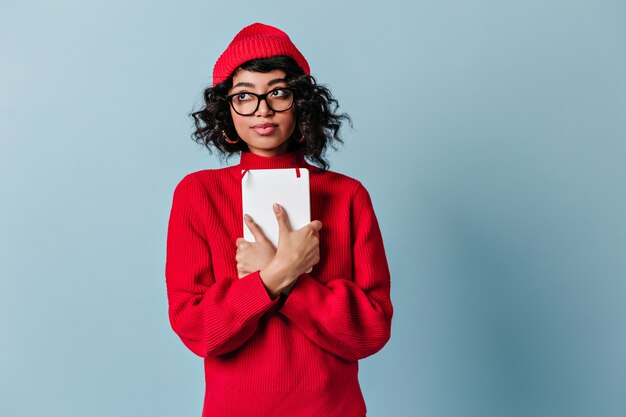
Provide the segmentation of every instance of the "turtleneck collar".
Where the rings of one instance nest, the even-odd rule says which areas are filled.
[[[307,167],[307,164],[304,158],[303,150],[299,149],[277,156],[271,157],[267,157],[255,154],[251,152],[243,151],[241,154],[239,167],[243,169],[273,169],[286,168]]]

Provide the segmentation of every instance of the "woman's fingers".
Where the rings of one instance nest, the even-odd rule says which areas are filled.
[[[288,217],[286,211],[279,204],[275,204],[274,209],[279,228],[279,235],[278,250],[275,255],[281,258],[279,262],[284,262],[292,275],[297,276],[309,269],[309,267],[318,263],[320,259],[319,248],[319,231],[322,227],[322,222],[318,220],[313,221],[299,229],[293,230],[290,226]]]
[[[246,225],[254,237],[256,242],[259,242],[268,240],[261,228],[252,218],[252,217],[245,213],[244,218]]]
[[[264,268],[272,260],[277,250],[269,239],[267,239],[262,230],[254,221],[250,222],[246,218],[246,222],[255,236],[256,242],[251,242],[242,237],[237,238],[235,243],[237,247],[235,258],[237,263],[238,277],[241,278],[246,275],[260,269]]]
[[[292,229],[289,223],[288,215],[287,214],[283,207],[277,203],[273,203],[273,209],[277,219],[279,231],[279,242],[280,240],[280,236],[292,231]]]
[[[246,270],[239,268],[238,269],[238,278],[240,279],[246,276],[251,273]]]
[[[322,227],[322,222],[318,220],[314,220],[310,222],[308,226],[314,230],[316,232],[318,232]]]

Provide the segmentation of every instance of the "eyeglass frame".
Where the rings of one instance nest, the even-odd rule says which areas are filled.
[[[258,111],[261,101],[264,99],[268,107],[268,108],[274,112],[283,112],[291,109],[295,101],[295,89],[290,87],[277,87],[267,92],[262,94],[258,94],[246,91],[237,92],[226,96],[226,98],[230,105],[236,113],[242,116],[248,116],[252,115]],[[289,90],[292,95],[292,102],[290,106],[286,109],[282,110],[276,110],[272,108],[267,98],[268,95],[277,90]],[[232,101],[233,97],[243,93],[252,95],[257,98],[257,104],[255,109],[251,113],[245,114],[240,113],[236,110],[234,105]]]

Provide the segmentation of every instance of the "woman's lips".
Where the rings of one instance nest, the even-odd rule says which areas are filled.
[[[261,124],[263,125],[259,125],[252,127],[253,130],[260,135],[269,135],[275,131],[277,127],[276,125],[270,124]]]

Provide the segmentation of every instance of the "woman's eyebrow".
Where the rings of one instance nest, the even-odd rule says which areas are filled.
[[[267,85],[270,86],[283,82],[286,82],[286,79],[282,78],[277,78],[279,79],[276,79],[269,81]]]
[[[286,82],[287,81],[283,78],[277,78],[279,79],[274,79],[268,82],[266,86],[271,86],[282,82]],[[232,88],[241,87],[254,87],[254,84],[247,82],[240,82],[233,86]]]

